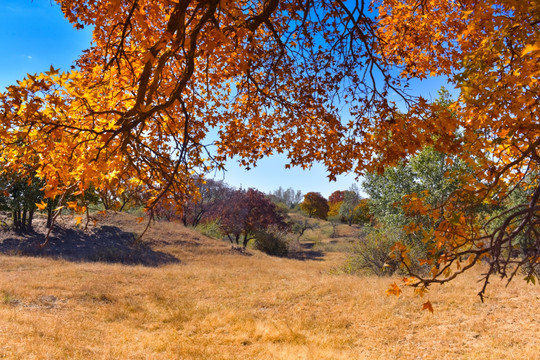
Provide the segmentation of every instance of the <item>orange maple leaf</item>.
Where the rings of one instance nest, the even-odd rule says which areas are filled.
[[[47,206],[47,204],[46,203],[42,201],[41,203],[37,203],[35,204],[38,209],[40,210],[44,210]]]
[[[386,291],[387,296],[393,295],[398,296],[400,296],[402,292],[402,291],[399,286],[395,283],[394,283],[390,285],[390,286]]]
[[[429,300],[425,302],[422,306],[422,310],[429,310],[432,314],[434,311],[433,307],[432,305]]]

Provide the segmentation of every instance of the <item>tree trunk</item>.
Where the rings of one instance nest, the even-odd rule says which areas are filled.
[[[198,225],[202,217],[203,213],[198,213],[200,214],[197,214],[194,218],[192,222],[192,226],[195,227]]]
[[[122,212],[124,208],[129,200],[129,198],[127,199],[123,199],[122,205],[121,206],[119,210],[117,211]]]
[[[27,211],[26,207],[23,207],[22,214],[21,222],[20,223],[21,231],[25,231],[27,230],[26,226],[27,216]]]
[[[47,207],[47,222],[46,227],[49,229],[51,229],[52,225],[53,213],[53,206],[50,202]]]
[[[27,226],[27,230],[30,231],[32,230],[32,225],[34,213],[35,209],[31,209],[29,210]]]
[[[331,236],[333,238],[337,238],[338,236],[337,229],[338,223],[332,223],[333,228],[333,232]]]
[[[101,197],[101,201],[104,207],[104,210],[109,210],[108,202],[107,201],[105,197],[101,196],[100,199]]]
[[[20,220],[21,216],[20,212],[20,208],[18,206],[14,208],[13,213],[13,225],[15,229],[19,230],[20,228]]]

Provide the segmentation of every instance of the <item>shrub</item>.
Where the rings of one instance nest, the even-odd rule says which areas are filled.
[[[381,276],[391,276],[398,268],[399,264],[396,260],[391,258],[391,248],[399,239],[400,235],[393,231],[386,231],[379,229],[370,229],[367,234],[355,242],[351,247],[351,253],[345,266],[345,271],[349,273],[358,273],[365,272]]]
[[[271,228],[263,231],[258,231],[255,236],[254,247],[255,249],[263,252],[269,255],[276,256],[285,256],[288,254],[289,246],[289,242],[286,237],[286,233],[277,229]]]
[[[400,269],[400,260],[392,256],[392,248],[397,242],[401,242],[409,247],[409,257],[411,261],[411,269],[418,274],[425,270],[420,266],[418,259],[425,256],[425,250],[416,241],[408,241],[401,227],[387,225],[385,226],[375,227],[367,226],[358,240],[353,243],[350,250],[350,255],[345,266],[345,272],[352,273],[366,272],[380,276],[390,276]]]

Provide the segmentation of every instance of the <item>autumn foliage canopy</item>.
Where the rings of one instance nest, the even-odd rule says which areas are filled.
[[[307,214],[311,217],[314,217],[326,220],[329,212],[329,207],[328,202],[320,193],[314,192],[308,192],[304,197],[303,201],[300,204],[300,208]]]
[[[462,175],[465,186],[436,210],[423,202],[421,194],[411,195],[404,207],[433,216],[436,229],[424,236],[434,255],[424,261],[433,268],[428,277],[417,274],[414,284],[422,288],[433,282],[446,281],[485,258],[490,265],[485,284],[492,273],[512,277],[521,267],[529,280],[537,276],[540,265],[539,171],[540,7],[537,1],[507,0],[383,0],[367,4],[362,1],[236,0],[175,1],[171,0],[57,0],[68,20],[77,28],[92,27],[93,45],[80,56],[71,72],[59,73],[55,68],[23,79],[0,95],[0,163],[14,172],[34,171],[45,183],[46,198],[82,194],[90,187],[119,193],[143,187],[149,211],[160,201],[182,204],[185,198],[198,195],[195,179],[214,169],[221,169],[226,158],[238,155],[246,168],[272,153],[286,153],[290,166],[308,167],[316,161],[325,164],[330,179],[343,172],[379,172],[429,145],[441,152],[459,156],[472,170]],[[410,80],[432,76],[445,77],[461,94],[448,108],[407,93]],[[518,187],[528,194],[527,200],[504,213],[497,220],[481,218],[473,209],[480,204],[498,204]],[[407,248],[397,246],[405,267],[407,263]],[[517,248],[526,255],[517,259],[509,255]],[[211,132],[217,132],[215,141],[206,137]]]

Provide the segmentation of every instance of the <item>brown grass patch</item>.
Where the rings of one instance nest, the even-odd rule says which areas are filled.
[[[146,239],[153,249],[170,253],[179,258],[180,263],[155,267],[89,262],[73,262],[48,258],[0,256],[0,358],[13,359],[89,359],[436,359],[536,359],[540,350],[539,287],[516,282],[505,288],[505,282],[493,281],[489,298],[483,305],[477,296],[479,270],[442,287],[434,287],[427,296],[436,309],[434,314],[420,310],[423,300],[407,295],[396,298],[383,295],[392,279],[331,274],[330,270],[344,259],[337,253],[320,261],[274,258],[254,252],[254,256],[239,256],[227,251],[229,246],[172,224],[155,227]]]

